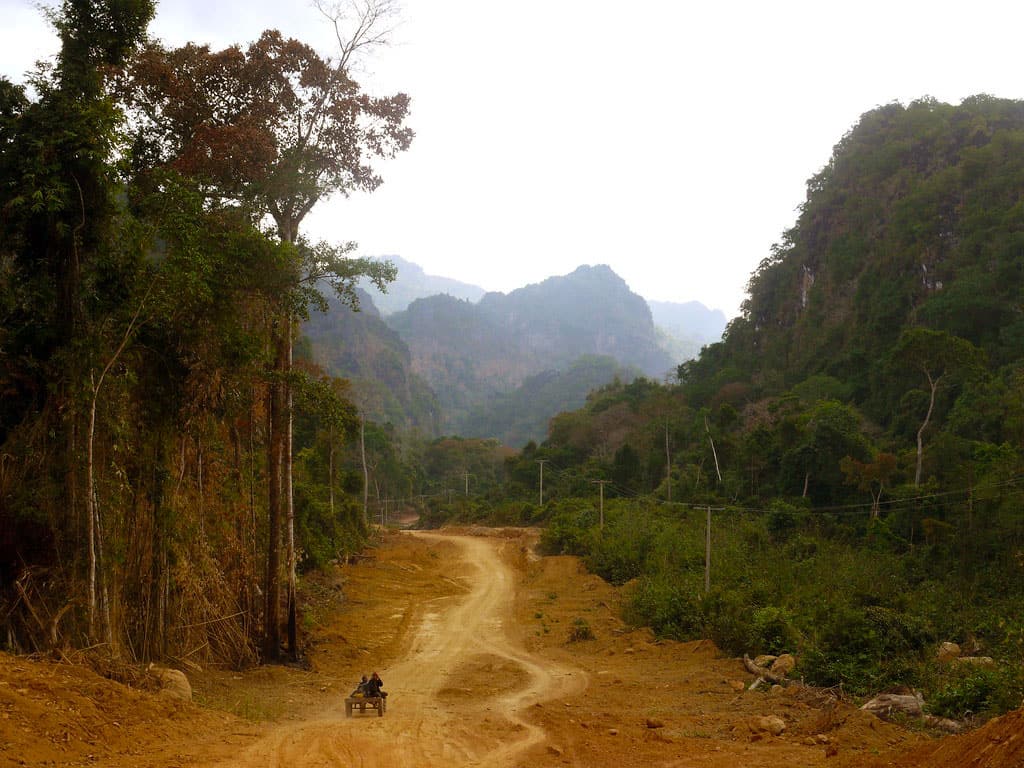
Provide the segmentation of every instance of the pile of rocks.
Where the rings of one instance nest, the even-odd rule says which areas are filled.
[[[743,658],[744,667],[757,678],[750,686],[751,691],[765,682],[784,686],[789,682],[787,676],[796,668],[797,658],[791,654],[783,654],[779,656],[769,655],[760,655],[753,659],[745,654]]]

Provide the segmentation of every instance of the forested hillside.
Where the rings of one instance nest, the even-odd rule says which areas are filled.
[[[382,423],[391,423],[404,432],[413,432],[430,438],[440,433],[441,408],[436,396],[424,380],[413,371],[410,352],[398,334],[383,321],[370,295],[359,289],[359,312],[354,312],[334,296],[328,296],[328,310],[312,314],[301,330],[309,342],[309,357],[330,374],[350,381],[355,399],[369,418]]]
[[[1016,708],[1024,696],[1024,640],[1019,621],[1024,598],[1024,174],[1024,103],[979,96],[955,106],[926,100],[869,111],[836,146],[828,166],[811,178],[798,220],[752,276],[741,316],[697,360],[680,365],[672,385],[643,379],[595,390],[581,410],[557,416],[544,443],[530,445],[509,466],[508,489],[524,502],[536,497],[540,461],[544,463],[545,507],[520,509],[523,519],[546,518],[549,549],[582,554],[594,570],[616,582],[638,579],[628,611],[632,618],[674,638],[710,637],[732,653],[796,651],[805,680],[863,694],[902,684],[923,690],[931,712],[960,718]],[[944,666],[933,660],[940,641],[956,642],[975,661]]]
[[[472,410],[464,419],[459,433],[467,437],[498,437],[504,445],[519,448],[531,441],[541,441],[546,436],[552,417],[562,412],[578,409],[584,404],[589,393],[615,381],[632,381],[641,374],[634,368],[623,368],[615,359],[605,356],[583,355],[561,371],[546,371],[530,377],[511,393],[499,393],[483,405]]]
[[[709,379],[698,372],[739,366],[776,391],[816,374],[835,376],[851,388],[851,396],[886,427],[897,417],[898,402],[905,394],[904,382],[893,380],[887,367],[901,334],[914,325],[962,338],[985,352],[992,373],[1019,360],[1024,349],[1024,319],[1021,312],[1022,261],[1021,150],[1024,109],[1020,102],[978,96],[956,107],[929,100],[885,106],[865,115],[857,127],[838,144],[832,161],[808,182],[808,197],[797,223],[752,277],[742,317],[730,324],[727,342],[688,373],[695,379]]]

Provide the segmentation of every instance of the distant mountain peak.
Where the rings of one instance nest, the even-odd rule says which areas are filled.
[[[368,280],[361,281],[359,286],[372,296],[375,304],[384,316],[405,310],[415,300],[435,295],[447,295],[473,302],[479,301],[485,293],[483,288],[450,278],[427,274],[421,266],[396,255],[375,257],[382,261],[389,261],[396,266],[398,273],[395,281],[388,285],[386,292],[381,292]]]
[[[720,340],[727,323],[725,315],[721,310],[712,310],[697,300],[682,303],[648,300],[655,324],[677,339],[695,342],[700,346]]]

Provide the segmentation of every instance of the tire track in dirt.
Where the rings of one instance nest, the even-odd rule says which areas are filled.
[[[533,657],[515,640],[512,608],[515,595],[515,577],[498,552],[502,541],[487,537],[455,536],[420,532],[412,534],[426,541],[452,541],[460,547],[460,561],[451,563],[449,574],[467,588],[465,595],[435,599],[418,606],[403,658],[382,674],[392,695],[386,716],[366,715],[345,718],[342,701],[316,719],[283,724],[230,760],[210,764],[210,768],[325,768],[335,766],[362,766],[415,768],[440,765],[497,768],[513,764],[517,756],[546,739],[544,731],[526,720],[523,713],[528,706],[581,691],[586,685],[585,673]],[[459,683],[460,673],[482,657],[516,669],[516,683],[503,690],[486,684],[462,690],[466,697],[455,706],[438,695]]]

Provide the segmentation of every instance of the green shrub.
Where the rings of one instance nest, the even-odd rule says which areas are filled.
[[[795,619],[792,613],[785,609],[774,606],[768,606],[761,608],[755,609],[751,618],[750,635],[749,641],[754,651],[763,653],[778,654],[795,651],[799,645],[799,633],[795,627]]]
[[[619,535],[614,531],[609,531],[608,535],[598,534],[593,536],[585,562],[589,570],[597,574],[610,583],[620,585],[643,574],[648,556],[654,545],[654,538],[652,533],[638,524],[631,535]]]
[[[864,653],[840,655],[835,655],[815,645],[804,646],[799,659],[799,669],[802,677],[812,684],[825,687],[842,686],[846,692],[855,695],[868,695],[876,692],[884,687],[881,683],[881,676],[874,664],[876,658]]]
[[[765,524],[771,539],[774,543],[781,543],[787,541],[799,530],[805,527],[810,514],[805,510],[780,500],[774,500],[770,506],[770,511],[766,519]]]
[[[555,512],[542,532],[538,549],[542,554],[555,555],[563,554],[583,556],[589,553],[591,539],[590,528],[596,518],[592,511],[568,508]]]
[[[926,620],[911,613],[881,606],[870,606],[865,609],[865,620],[873,628],[874,644],[880,653],[886,655],[909,651],[919,654],[936,640],[934,632]]]
[[[758,652],[751,638],[751,631],[749,615],[749,603],[740,592],[733,590],[714,590],[703,600],[702,609],[704,617],[704,634],[716,643],[718,647],[727,652],[735,654]]]
[[[971,714],[976,714],[989,708],[989,697],[996,686],[994,676],[989,670],[975,669],[966,674],[956,676],[953,680],[948,680],[930,694],[928,702],[928,710],[935,715],[959,719]]]
[[[626,621],[636,626],[650,626],[658,635],[679,640],[695,639],[701,636],[703,621],[699,598],[693,591],[683,588],[679,583],[663,577],[648,577],[641,579],[631,591],[624,607],[624,616]]]
[[[1018,669],[958,666],[953,668],[927,697],[928,710],[934,715],[959,719],[972,715],[982,715],[1007,711],[1019,707],[1024,695],[1024,676]]]
[[[594,633],[586,620],[582,618],[575,618],[569,633],[569,642],[577,642],[596,639]]]
[[[787,558],[795,562],[802,562],[811,560],[819,553],[819,545],[817,541],[805,535],[796,535],[784,545],[784,552]]]

